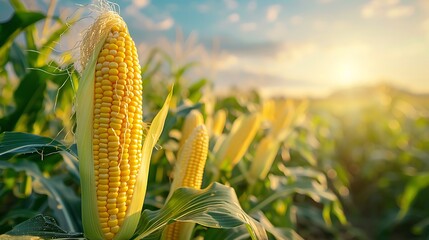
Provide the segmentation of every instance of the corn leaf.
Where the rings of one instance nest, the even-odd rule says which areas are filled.
[[[276,200],[285,198],[294,194],[299,194],[308,196],[316,202],[327,203],[333,202],[338,200],[335,195],[328,190],[327,186],[322,185],[318,181],[309,179],[300,179],[299,181],[293,182],[288,181],[285,177],[271,175],[269,176],[271,183],[271,188],[275,190],[274,193],[271,193],[267,196],[261,196],[262,201],[261,201],[254,207],[249,211],[252,213],[261,210],[265,207],[269,205]]]
[[[8,54],[9,49],[12,44],[13,40],[26,28],[31,25],[45,18],[45,15],[41,13],[35,12],[17,11],[8,21],[0,23],[0,67],[3,67],[5,63],[6,65]]]
[[[404,218],[410,209],[414,200],[417,196],[421,190],[429,186],[429,173],[422,173],[418,175],[413,177],[409,182],[406,187],[403,193],[400,203],[400,212],[399,212],[397,217],[400,219]]]
[[[19,45],[15,42],[13,42],[10,48],[9,55],[9,61],[12,65],[15,72],[15,73],[19,79],[22,79],[28,71],[29,65],[28,66],[28,61],[25,54],[23,49],[19,47]]]
[[[0,239],[7,240],[26,240],[37,239],[34,237],[40,237],[44,239],[63,238],[71,239],[70,238],[76,239],[83,237],[83,233],[70,233],[64,230],[58,226],[56,221],[52,217],[40,215],[34,217],[15,226],[12,230],[8,232],[3,235],[0,235]]]
[[[211,228],[206,231],[204,238],[204,240],[216,240],[220,239],[227,240],[240,240],[249,239],[250,236],[245,226],[243,225],[229,229],[223,229]]]
[[[76,157],[75,153],[63,144],[56,140],[51,138],[27,133],[17,132],[5,132],[0,135],[0,159],[8,159],[12,156],[24,154],[39,154],[43,159],[43,156],[50,155],[64,151]]]
[[[274,226],[264,214],[264,213],[260,211],[255,214],[256,219],[262,224],[267,231],[268,232],[272,234],[277,240],[287,240],[285,239],[292,240],[303,240],[303,238],[291,228],[279,228]]]
[[[211,228],[223,228],[232,229],[241,225],[245,225],[252,239],[267,239],[266,233],[263,227],[256,221],[246,214],[239,204],[235,191],[231,188],[218,183],[214,183],[205,189],[200,190],[188,188],[181,188],[177,189],[167,203],[160,210],[154,211],[145,210],[142,214],[134,239],[157,239],[166,225],[175,221],[193,222]]]
[[[79,205],[79,198],[71,191],[67,188],[63,182],[53,178],[45,178],[35,163],[24,160],[22,160],[15,163],[11,163],[4,161],[0,161],[0,169],[12,169],[18,172],[23,171],[29,176],[30,176],[37,182],[38,182],[36,191],[47,195],[49,200],[49,204],[51,208],[63,227],[68,230],[74,232],[80,228],[79,224],[81,219]]]

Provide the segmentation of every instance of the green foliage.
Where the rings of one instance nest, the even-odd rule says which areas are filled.
[[[241,209],[240,205],[233,189],[217,183],[215,183],[205,189],[201,190],[186,188],[180,188],[176,190],[164,207],[157,211],[151,211],[145,210],[142,214],[142,219],[136,233],[136,239],[158,239],[162,229],[169,223],[176,221],[194,222],[206,227],[227,229],[236,227],[245,224],[253,239],[266,239],[266,234],[264,228],[257,222],[250,217]]]
[[[265,116],[262,125],[243,157],[233,169],[219,169],[214,158],[225,136],[231,132],[232,123],[243,114],[261,112],[265,101],[256,91],[222,96],[215,96],[209,79],[189,74],[199,64],[194,62],[178,65],[163,49],[153,49],[142,63],[142,73],[144,89],[144,120],[150,123],[161,108],[173,81],[175,85],[164,128],[152,156],[145,204],[135,238],[158,239],[163,227],[175,221],[189,221],[198,223],[193,236],[208,239],[246,239],[250,238],[289,239],[415,239],[429,235],[429,208],[426,203],[429,192],[429,113],[427,96],[418,96],[385,86],[344,91],[326,98],[308,101],[308,110],[303,108],[305,101],[295,99],[294,107],[285,109],[275,108],[276,112],[283,112],[285,116],[294,115],[290,123],[274,134],[279,142],[267,177],[263,179],[249,179],[248,173],[258,145],[272,130],[275,124],[272,117]],[[68,62],[61,68],[52,51],[61,36],[70,28],[58,18],[53,18],[59,26],[40,42],[35,42],[36,23],[46,19],[45,14],[27,11],[21,2],[14,0],[10,2],[16,11],[10,19],[0,24],[0,160],[0,234],[2,239],[30,239],[30,235],[46,238],[82,238],[81,193],[78,161],[79,155],[74,144],[74,129],[73,102],[79,75],[73,68],[72,62]],[[208,128],[213,125],[213,114],[220,108],[228,112],[225,128],[222,136],[211,136],[209,153],[202,190],[183,188],[177,190],[169,201],[165,202],[168,192],[184,118],[193,109],[201,110]]]
[[[15,39],[24,29],[45,18],[44,14],[36,12],[16,11],[12,17],[7,21],[0,24],[0,75],[4,71],[4,67],[7,62],[8,52],[13,43]]]

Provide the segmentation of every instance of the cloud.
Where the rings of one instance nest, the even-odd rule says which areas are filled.
[[[303,19],[301,16],[295,15],[296,16],[292,16],[290,19],[290,23],[293,25],[298,25],[302,23]]]
[[[238,58],[238,57],[232,54],[225,52],[223,52],[216,57],[214,63],[216,70],[220,70],[231,69],[235,68],[236,64],[239,63]]]
[[[414,12],[414,7],[410,6],[398,6],[390,9],[386,12],[386,16],[390,18],[397,18],[409,16],[413,14]]]
[[[247,22],[249,23],[244,23],[240,25],[240,30],[244,32],[248,32],[256,30],[257,26],[257,24],[253,22]]]
[[[279,5],[272,5],[268,7],[266,13],[266,20],[270,22],[272,22],[276,20],[277,19],[281,9],[281,6]]]
[[[221,43],[222,48],[229,53],[240,58],[247,58],[268,59],[282,61],[292,61],[297,60],[305,56],[314,52],[317,47],[314,43],[308,42],[285,42],[279,41],[253,42],[245,42],[234,40],[228,39],[230,40],[224,39]]]
[[[327,4],[333,2],[333,0],[317,0],[317,2],[323,4]]]
[[[138,8],[143,8],[148,5],[149,5],[150,1],[148,0],[133,0],[133,5],[137,7]]]
[[[413,14],[415,10],[414,6],[400,4],[400,0],[372,0],[365,5],[361,10],[361,16],[365,18],[371,18],[381,16],[389,18],[400,18],[409,16]]]
[[[162,31],[170,29],[175,24],[174,19],[169,16],[165,16],[165,17],[156,21],[141,13],[140,10],[144,8],[150,4],[150,0],[132,0],[132,2],[125,10],[126,13],[130,16],[134,18],[135,22],[139,24],[139,27],[142,27],[148,30],[157,31]]]
[[[278,52],[276,56],[278,60],[283,61],[294,61],[302,58],[314,52],[317,48],[317,47],[314,43],[308,42],[300,42],[298,43],[284,43],[282,44],[279,52]]]
[[[224,0],[224,2],[227,8],[231,10],[236,9],[238,7],[238,3],[234,0]]]
[[[236,13],[232,13],[234,14],[230,14],[228,17],[228,19],[231,23],[238,22],[240,19],[240,15]]]
[[[146,16],[140,12],[138,8],[133,7],[133,5],[129,5],[125,10],[125,11],[129,16],[133,17],[135,21],[139,26],[144,28],[145,29],[155,31],[162,31],[167,30],[173,27],[175,22],[174,23],[174,19],[169,16],[164,17],[162,20],[156,21]]]

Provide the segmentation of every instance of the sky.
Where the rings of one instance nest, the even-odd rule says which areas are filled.
[[[199,61],[198,70],[212,80],[216,90],[221,92],[233,86],[245,89],[254,88],[266,95],[325,95],[334,90],[359,85],[372,85],[379,82],[388,83],[420,93],[429,92],[429,0],[247,0],[188,0],[171,1],[163,0],[115,0],[122,16],[127,23],[131,34],[137,45],[141,56],[145,56],[152,47],[161,47],[170,54],[178,65],[193,61]],[[80,8],[86,8],[89,1],[76,1],[57,0],[56,13],[65,18],[75,13]],[[33,1],[23,0],[29,8],[47,10],[50,1],[44,0]],[[0,20],[4,21],[12,12],[6,0],[0,0]]]

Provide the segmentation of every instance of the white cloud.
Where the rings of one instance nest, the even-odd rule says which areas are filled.
[[[238,57],[232,54],[225,52],[223,52],[216,57],[215,61],[213,61],[215,66],[216,70],[220,70],[233,69],[235,68],[237,63],[239,63],[238,58]]]
[[[167,30],[174,26],[174,19],[169,16],[166,17],[161,20],[157,21],[155,21],[141,13],[140,12],[138,8],[135,8],[131,5],[125,9],[125,11],[128,15],[133,17],[135,20],[135,22],[139,23],[139,26],[143,26],[144,28],[148,30],[159,31]]]
[[[165,30],[169,29],[174,25],[174,21],[171,17],[167,17],[167,18],[159,22],[152,25],[153,27],[154,25],[154,29],[161,30]]]
[[[240,19],[240,15],[236,13],[232,13],[234,14],[230,14],[228,17],[228,20],[233,23],[236,22],[238,22]]]
[[[323,4],[327,4],[333,2],[333,0],[316,0],[320,3]]]
[[[150,1],[148,0],[133,0],[133,5],[137,7],[138,8],[143,8],[148,5],[149,5]]]
[[[224,2],[227,8],[231,10],[236,9],[238,7],[238,3],[234,0],[224,0]]]
[[[389,18],[398,18],[405,17],[409,16],[413,14],[415,10],[414,6],[408,5],[404,5],[400,3],[400,0],[372,0],[362,7],[361,12],[362,17],[367,18],[371,18],[379,16],[383,16]]]
[[[397,18],[409,16],[413,14],[414,12],[414,7],[410,6],[406,6],[402,5],[403,6],[398,6],[390,9],[386,12],[386,16],[390,18]]]
[[[267,21],[272,22],[276,20],[277,19],[281,9],[281,6],[279,5],[272,5],[268,7],[266,13],[266,17]]]
[[[292,16],[290,20],[290,23],[293,25],[298,25],[302,23],[303,19],[301,16],[295,15],[296,16]]]
[[[256,29],[257,26],[256,23],[252,22],[247,22],[249,23],[244,23],[240,25],[240,27],[241,31],[246,32],[257,30]]]
[[[304,57],[309,54],[313,53],[318,47],[314,43],[308,42],[301,42],[299,43],[284,43],[277,55],[276,58],[280,61],[295,61],[300,59]]]

